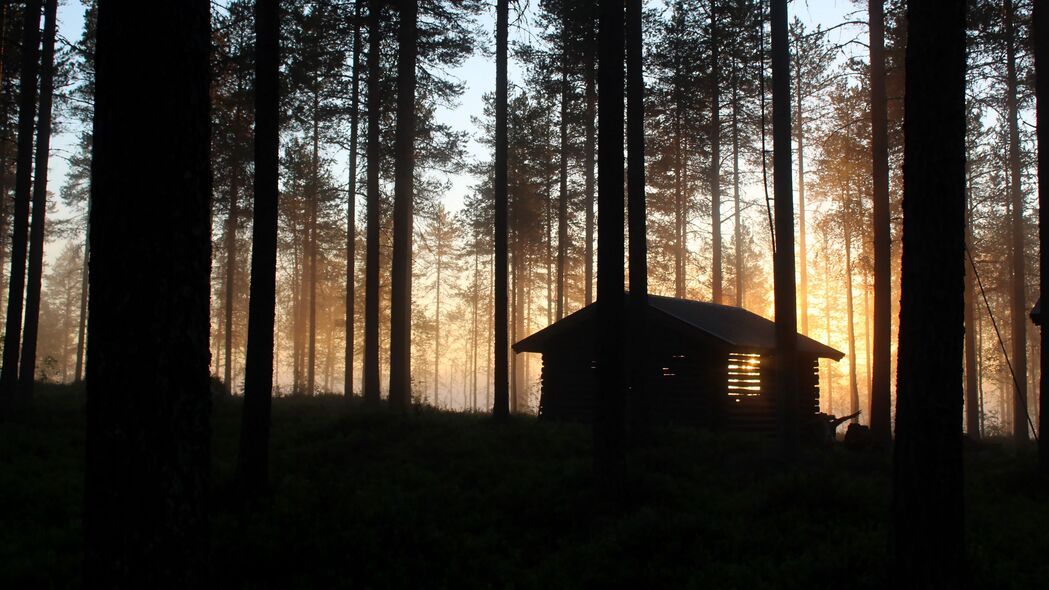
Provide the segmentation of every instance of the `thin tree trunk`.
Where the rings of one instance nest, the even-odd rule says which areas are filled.
[[[380,212],[379,176],[380,172],[379,123],[381,117],[380,50],[381,24],[380,20],[381,0],[369,0],[369,46],[367,62],[368,73],[367,84],[367,99],[368,117],[367,128],[366,231],[365,324],[363,369],[363,393],[366,404],[377,406],[380,400],[379,328]]]
[[[970,439],[977,440],[981,437],[979,400],[979,391],[977,365],[975,314],[976,300],[975,283],[973,270],[970,264],[965,264],[965,272],[964,285],[965,293],[964,311],[965,333],[965,395],[966,433]],[[971,248],[973,243],[971,229],[972,219],[971,190],[967,190],[966,226],[965,231],[966,247],[971,254]],[[967,169],[967,177],[971,178]]]
[[[507,76],[508,0],[497,0],[496,30],[496,135],[494,187],[495,196],[494,211],[494,378],[494,399],[493,416],[498,419],[506,418],[510,414],[508,316],[508,269],[507,264],[508,224],[507,115],[507,101],[508,81]]]
[[[719,38],[716,1],[712,0],[710,8],[711,42],[712,49],[711,76],[712,89],[711,98],[711,186],[712,276],[712,301],[717,304],[723,303],[722,243],[721,224],[721,158],[720,151],[721,145],[720,96],[721,92]]]
[[[1046,113],[1049,109],[1049,2],[1045,0],[1034,0],[1034,20],[1032,36],[1034,40],[1035,78],[1037,105],[1036,121],[1038,148],[1039,212],[1044,211],[1049,204],[1043,197],[1049,185],[1049,118]],[[1041,410],[1049,406],[1049,340],[1049,330],[1042,326],[1040,333],[1039,411],[1038,416],[1039,468],[1044,473],[1049,472],[1049,442],[1045,436],[1047,423]],[[1039,253],[1040,269],[1039,282],[1041,295],[1049,293],[1049,229],[1039,213]]]
[[[471,406],[473,411],[477,411],[477,391],[478,353],[479,340],[478,333],[478,311],[480,295],[480,281],[479,252],[478,245],[475,239],[474,250],[474,280],[472,314],[472,328],[471,332],[472,336],[472,379],[471,383],[472,401]]]
[[[797,455],[799,443],[798,369],[797,354],[797,315],[795,276],[793,196],[792,185],[790,93],[787,16],[787,0],[771,0],[772,71],[774,194],[775,200],[775,235],[774,272],[776,356],[775,369],[783,451],[789,456]]]
[[[313,118],[312,141],[313,145],[312,154],[312,176],[311,189],[307,191],[308,227],[307,238],[309,262],[308,284],[309,316],[308,323],[307,384],[306,391],[307,395],[316,395],[317,309],[317,241],[318,205],[320,194],[319,126],[319,95],[314,92],[312,110]]]
[[[739,130],[738,119],[739,115],[738,76],[736,60],[733,56],[732,85],[732,139],[733,161],[733,192],[734,214],[735,267],[736,300],[735,305],[740,308],[744,307],[744,292],[745,276],[743,254],[740,192],[739,143]]]
[[[870,404],[870,421],[871,433],[875,440],[886,448],[890,448],[892,439],[890,382],[891,366],[891,318],[892,314],[891,273],[891,236],[890,223],[887,102],[885,78],[884,23],[883,0],[869,0],[870,46],[871,70],[870,74],[871,102],[873,177],[873,208],[872,215],[873,231],[874,301],[871,399]]]
[[[361,36],[360,25],[362,0],[355,0],[354,7],[352,78],[351,87],[349,174],[347,204],[347,228],[345,293],[344,374],[344,396],[353,397],[355,342],[355,292],[356,228],[357,166],[358,136],[359,128],[359,108]]]
[[[850,415],[859,411],[859,404],[856,353],[856,343],[854,323],[854,306],[852,276],[851,243],[851,229],[847,222],[843,228],[845,249],[845,283],[847,326],[849,373]],[[858,417],[854,417],[851,422],[859,423]],[[846,200],[852,197],[846,194]],[[846,210],[850,209],[847,204]]]
[[[441,244],[437,243],[436,266],[436,291],[435,314],[434,367],[434,406],[439,408],[439,371],[441,332],[440,328],[441,296],[441,283],[442,265]]]
[[[946,3],[910,2],[907,9],[908,36],[906,54],[903,223],[901,289],[897,385],[896,434],[893,465],[892,544],[895,559],[892,586],[923,588],[956,588],[965,586],[965,543],[962,447],[962,397],[964,296],[966,3],[959,0]]]
[[[84,358],[87,317],[88,293],[89,243],[90,226],[89,222],[86,226],[84,250],[82,260],[81,285],[77,339],[75,373],[74,382],[79,383],[83,378],[83,362]],[[88,199],[88,218],[90,218],[90,199]]]
[[[803,99],[801,61],[800,57],[794,60],[796,65],[795,82],[797,94],[796,109],[797,122],[796,135],[798,154],[798,297],[801,334],[808,334],[808,286],[806,212],[804,141]]]
[[[239,171],[234,163],[234,169],[230,171],[230,208],[227,220],[226,235],[226,269],[224,297],[224,309],[225,317],[224,322],[226,326],[224,348],[224,377],[223,382],[226,388],[231,394],[234,390],[232,373],[233,325],[233,311],[235,295],[236,255],[236,229],[238,221],[237,202],[239,187]]]
[[[390,405],[395,411],[408,412],[411,402],[411,284],[414,181],[414,155],[417,27],[417,0],[403,0],[400,4],[400,19],[398,37],[397,88],[397,118],[395,132],[395,166],[393,247],[391,285]]]
[[[563,319],[565,311],[565,266],[567,253],[568,233],[568,114],[569,89],[568,76],[567,70],[569,66],[567,46],[568,42],[567,22],[562,23],[563,30],[561,64],[559,137],[560,142],[559,175],[558,228],[556,307],[556,320]]]
[[[643,33],[642,24],[642,0],[629,0],[626,13],[627,101],[627,179],[629,242],[629,279],[631,314],[630,337],[630,404],[635,407],[636,421],[642,432],[647,432],[650,419],[650,411],[645,389],[649,362],[646,314],[648,306],[647,247],[644,133]]]
[[[268,482],[269,431],[274,377],[274,338],[278,220],[279,132],[279,0],[257,0],[255,7],[255,33],[256,37],[255,88],[254,192],[251,265],[243,410],[236,482],[244,495],[263,494]]]
[[[93,588],[209,587],[214,582],[208,560],[207,495],[210,471],[209,306],[211,255],[210,225],[209,2],[202,0],[134,5],[103,0],[98,11],[92,174],[90,321],[88,338],[84,534],[84,587]],[[159,137],[165,138],[165,157],[145,148]]]
[[[0,404],[13,402],[17,383],[23,309],[23,295],[25,288],[26,258],[33,150],[34,111],[36,106],[39,56],[41,0],[27,0],[24,10],[19,91],[18,125],[13,230],[11,246],[11,269],[8,287],[7,315],[5,325],[3,363],[0,372]]]
[[[584,258],[584,306],[593,303],[593,284],[594,280],[593,265],[594,254],[595,180],[594,176],[596,135],[595,126],[597,95],[595,85],[595,56],[592,49],[588,49],[586,53],[585,73],[584,142],[584,189],[585,199]]]
[[[597,368],[598,386],[595,411],[594,433],[595,441],[595,470],[604,481],[609,493],[617,493],[623,467],[623,352],[622,348],[624,321],[624,154],[624,14],[622,0],[601,0],[599,24],[599,112],[598,197],[599,201],[597,318],[598,322]]]
[[[1022,195],[1018,116],[1016,57],[1013,0],[1005,0],[1005,28],[1007,55],[1007,83],[1006,94],[1009,140],[1009,157],[1011,216],[1011,272],[1010,304],[1012,324],[1012,344],[1011,359],[1015,390],[1013,421],[1013,436],[1016,441],[1022,443],[1028,441],[1027,410],[1027,349],[1026,330],[1027,314],[1024,276],[1025,262]]]
[[[19,379],[20,398],[23,404],[31,397],[35,378],[43,263],[47,199],[48,168],[52,122],[52,106],[54,79],[55,40],[57,28],[57,0],[47,0],[45,11],[43,47],[41,58],[41,75],[33,192],[32,215],[29,239],[28,266],[28,280],[25,305],[25,315]]]

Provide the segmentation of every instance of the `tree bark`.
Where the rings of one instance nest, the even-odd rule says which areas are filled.
[[[380,15],[382,0],[369,0],[369,45],[367,61],[368,74],[367,83],[367,99],[368,117],[367,128],[366,231],[365,322],[363,371],[363,398],[368,405],[377,406],[380,400],[379,341],[379,322],[380,210],[379,178],[380,172],[379,126],[382,106],[380,76],[380,46],[381,26]]]
[[[508,0],[497,0],[496,31],[496,133],[494,188],[495,197],[494,210],[494,356],[494,397],[493,416],[498,419],[505,419],[510,413],[509,371],[508,264],[508,190],[507,151],[508,146],[507,127],[507,102],[508,82],[507,75],[508,11]]]
[[[395,171],[392,268],[391,285],[390,402],[391,409],[407,413],[411,404],[411,283],[414,182],[414,155],[417,33],[417,0],[403,0],[400,4],[400,19],[398,36],[397,89],[397,116],[395,132]]]
[[[567,22],[563,22],[560,91],[560,114],[559,127],[560,137],[558,223],[557,275],[556,284],[556,320],[563,319],[565,311],[565,266],[567,253],[568,231],[568,118],[569,86],[567,73],[569,65],[567,47],[568,43]]]
[[[964,346],[965,354],[965,397],[966,433],[970,439],[977,440],[981,437],[978,372],[977,361],[975,314],[976,300],[974,273],[971,264],[965,264],[965,276],[964,280],[965,298],[964,304],[965,340]],[[967,190],[966,226],[965,231],[966,248],[971,254],[972,242],[972,207],[971,190]],[[967,164],[967,185],[972,184]]]
[[[223,384],[230,393],[234,392],[232,372],[233,326],[233,313],[235,294],[236,260],[236,229],[238,221],[237,202],[239,187],[239,171],[233,163],[234,169],[230,171],[230,209],[228,214],[225,240],[226,254],[226,270],[224,296],[225,332],[224,337],[224,373]]]
[[[594,177],[596,134],[595,126],[597,97],[595,85],[595,53],[589,48],[586,52],[585,76],[584,139],[584,184],[585,206],[584,251],[584,305],[590,305],[593,301],[593,288],[594,276],[593,261],[594,257],[595,185],[595,175]]]
[[[40,96],[37,129],[37,140],[34,170],[35,174],[32,199],[32,214],[30,227],[28,261],[28,280],[26,292],[24,328],[19,379],[19,399],[24,404],[32,395],[35,376],[43,264],[47,199],[48,166],[52,125],[52,107],[55,64],[55,41],[57,26],[57,0],[47,0],[45,7],[43,47],[41,58]]]
[[[25,284],[28,223],[32,167],[34,115],[37,97],[37,82],[39,59],[41,0],[27,0],[24,10],[19,91],[18,124],[13,229],[11,245],[11,269],[8,285],[7,315],[5,325],[3,363],[0,369],[0,405],[13,403],[17,383]]]
[[[627,112],[627,179],[629,242],[629,280],[631,315],[630,338],[630,403],[635,409],[635,421],[643,432],[647,432],[650,419],[645,387],[648,370],[648,343],[646,325],[646,314],[648,306],[647,248],[645,169],[643,51],[642,0],[628,0],[626,16]]]
[[[856,344],[854,320],[854,304],[852,278],[853,267],[851,257],[851,228],[847,219],[843,228],[845,248],[845,283],[847,326],[849,373],[850,414],[854,414],[860,410],[858,387],[856,355]],[[850,422],[859,424],[858,417],[854,417]],[[847,202],[845,208],[847,213],[850,208]],[[846,194],[844,199],[849,200],[851,196]]]
[[[897,382],[896,439],[894,451],[893,516],[894,586],[952,588],[964,587],[965,565],[962,444],[962,332],[964,292],[966,3],[957,0],[943,3],[910,2],[907,11],[908,40],[906,62],[904,177],[901,294]]]
[[[349,171],[347,205],[347,225],[345,294],[344,367],[344,397],[353,397],[355,340],[355,288],[356,234],[357,160],[359,121],[359,108],[361,36],[360,28],[362,0],[354,0],[352,81],[351,88]]]
[[[712,48],[711,75],[712,79],[711,110],[711,196],[712,264],[712,301],[717,304],[723,303],[722,243],[721,224],[721,157],[720,82],[720,56],[716,1],[712,0],[710,7],[711,40]]]
[[[797,338],[797,314],[795,274],[791,139],[790,90],[787,15],[787,0],[771,0],[771,38],[773,125],[773,157],[775,212],[775,239],[774,268],[776,360],[775,365],[776,393],[779,409],[782,449],[787,456],[794,456],[798,453],[799,440]]]
[[[258,0],[255,6],[256,61],[255,74],[254,194],[251,262],[243,411],[237,469],[237,479],[240,490],[246,495],[261,494],[268,484],[268,453],[274,365],[274,341],[276,269],[277,260],[279,181],[279,0]]]
[[[599,79],[598,194],[599,204],[597,300],[598,336],[597,348],[598,382],[594,427],[595,445],[595,471],[606,483],[610,492],[615,493],[614,483],[622,477],[623,461],[623,379],[624,253],[624,131],[624,13],[622,0],[600,0],[599,37]]]
[[[1049,0],[1034,0],[1033,29],[1037,110],[1036,117],[1038,152],[1037,170],[1039,182],[1039,212],[1044,211],[1049,205],[1043,197],[1049,185],[1049,94]],[[1045,409],[1049,407],[1049,332],[1043,324],[1040,331],[1039,418],[1039,466],[1043,473],[1049,472],[1049,441],[1045,437],[1047,422]],[[1039,281],[1041,295],[1049,293],[1049,227],[1039,213],[1040,270]]]
[[[307,201],[308,227],[307,232],[308,274],[306,278],[309,304],[308,310],[307,365],[306,369],[307,375],[306,395],[316,395],[317,314],[317,241],[318,205],[320,194],[319,126],[319,97],[315,91],[313,98],[312,120],[312,177],[311,188],[307,193]]]
[[[137,5],[101,0],[98,12],[91,200],[90,321],[88,344],[84,586],[90,588],[205,587],[210,585],[206,496],[209,485],[209,303],[211,255],[210,224],[209,3],[205,0]],[[142,147],[165,137],[165,158]]]
[[[1005,30],[1007,54],[1007,85],[1006,94],[1009,140],[1009,161],[1011,216],[1011,280],[1010,303],[1012,326],[1012,364],[1015,396],[1013,402],[1013,436],[1017,443],[1025,443],[1028,439],[1027,382],[1027,344],[1026,333],[1027,313],[1024,275],[1025,263],[1022,191],[1021,180],[1020,143],[1018,119],[1016,56],[1016,42],[1014,28],[1015,17],[1012,0],[1005,0]]]
[[[871,63],[870,84],[873,174],[873,209],[872,213],[873,233],[874,292],[872,370],[870,409],[871,434],[877,442],[887,448],[891,446],[892,435],[890,382],[891,362],[891,317],[892,313],[891,288],[891,233],[890,222],[887,105],[885,65],[883,0],[869,0],[870,56]]]
[[[797,93],[796,113],[797,117],[796,137],[798,149],[798,283],[799,314],[802,334],[808,334],[808,280],[805,177],[804,140],[803,99],[801,61],[800,56],[795,60],[796,68],[796,77],[795,82]]]

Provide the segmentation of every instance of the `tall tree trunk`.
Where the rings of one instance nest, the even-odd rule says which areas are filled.
[[[642,0],[628,0],[626,13],[627,103],[627,179],[629,242],[629,278],[631,315],[630,338],[630,404],[635,407],[636,420],[643,432],[647,431],[650,418],[649,406],[645,393],[646,378],[648,373],[648,342],[646,326],[646,314],[648,306],[647,245],[645,170]]]
[[[977,363],[975,313],[976,299],[974,272],[970,265],[966,263],[964,280],[965,298],[964,304],[965,340],[964,346],[965,352],[965,397],[966,433],[970,439],[977,440],[981,437],[978,376]],[[966,249],[971,253],[972,243],[972,203],[971,190],[967,190],[967,197],[965,240]],[[967,185],[971,186],[971,175],[967,164]]]
[[[91,197],[90,324],[87,370],[87,420],[84,522],[85,588],[205,587],[210,585],[206,496],[209,485],[209,303],[211,255],[210,224],[209,3],[205,0],[137,5],[101,0],[98,13]],[[142,147],[165,137],[166,158]]]
[[[806,212],[804,138],[803,99],[801,61],[799,57],[793,61],[796,63],[795,82],[797,95],[796,110],[797,122],[796,137],[798,153],[798,285],[799,314],[802,334],[808,334],[808,284]]]
[[[843,229],[845,248],[845,283],[847,326],[849,372],[850,414],[854,414],[860,410],[858,387],[856,355],[856,343],[854,321],[854,301],[853,297],[851,247],[851,229],[847,221]],[[858,417],[854,417],[851,422],[858,423]],[[851,199],[851,195],[845,194],[846,200]],[[846,212],[850,209],[846,203]]]
[[[674,140],[674,196],[675,248],[674,252],[675,272],[675,297],[684,298],[686,294],[685,285],[685,252],[686,248],[685,237],[684,201],[683,176],[682,137],[681,123],[679,114],[675,113],[673,126]]]
[[[568,231],[568,109],[570,87],[568,81],[568,54],[567,47],[568,43],[567,22],[563,22],[561,65],[560,95],[559,144],[559,178],[557,270],[556,291],[556,320],[563,319],[565,311],[565,266],[567,253]]]
[[[720,83],[720,56],[716,1],[712,0],[710,8],[711,42],[712,49],[711,76],[712,89],[711,98],[711,181],[712,277],[712,301],[717,304],[723,303],[722,243],[721,224],[721,158]]]
[[[395,411],[408,412],[411,402],[411,285],[414,178],[414,154],[417,33],[417,0],[403,0],[400,4],[400,19],[398,35],[397,92],[397,118],[395,132],[395,166],[393,246],[391,287],[390,405]]]
[[[884,26],[883,0],[869,0],[870,85],[873,174],[873,240],[874,294],[872,372],[870,408],[870,421],[871,433],[875,440],[886,448],[890,448],[892,439],[890,382],[891,362],[891,320],[892,312],[891,289],[891,234],[890,223],[887,101],[885,73]]]
[[[1009,143],[1010,198],[1011,206],[1011,267],[1012,275],[1011,279],[1010,304],[1012,324],[1012,363],[1015,391],[1013,419],[1015,440],[1022,443],[1028,441],[1027,382],[1027,346],[1026,331],[1027,313],[1024,275],[1025,263],[1022,192],[1018,118],[1016,56],[1016,42],[1014,28],[1015,17],[1012,0],[1005,0],[1005,28],[1007,55],[1007,87],[1006,91]]]
[[[596,129],[595,125],[597,96],[595,85],[595,65],[596,57],[591,47],[586,50],[585,76],[584,139],[584,188],[585,204],[584,253],[584,306],[593,303],[594,216],[595,194],[595,182],[594,171],[595,161]]]
[[[735,271],[735,306],[742,308],[744,304],[744,269],[745,263],[743,259],[742,230],[740,192],[739,143],[739,126],[738,122],[739,114],[739,84],[736,60],[733,55],[732,82],[732,129],[733,177],[734,229],[735,253],[734,257]]]
[[[87,317],[88,291],[89,248],[90,224],[86,223],[86,228],[84,249],[82,259],[81,286],[79,304],[79,311],[77,335],[76,358],[74,382],[79,383],[83,378],[83,362],[84,358]],[[88,204],[88,216],[90,219],[90,198]]]
[[[365,315],[364,354],[362,371],[364,400],[368,405],[375,406],[380,402],[379,323],[380,210],[379,177],[380,171],[379,126],[382,106],[380,76],[380,43],[381,27],[380,12],[383,4],[382,0],[369,0],[369,46],[367,60],[368,75],[367,80],[367,99],[368,117],[367,126],[366,235]]]
[[[472,400],[471,409],[477,411],[477,394],[478,350],[479,344],[478,329],[480,289],[480,271],[479,258],[480,260],[478,245],[475,239],[474,250],[474,281],[472,308],[472,353],[471,388]]]
[[[0,404],[13,402],[17,383],[23,309],[23,295],[25,288],[26,258],[33,150],[34,109],[36,105],[39,56],[41,0],[27,0],[24,10],[19,91],[18,126],[13,230],[11,246],[11,267],[4,337],[3,363],[0,372]]]
[[[349,172],[347,206],[347,233],[346,254],[344,360],[344,396],[353,397],[355,342],[354,338],[355,304],[356,220],[358,130],[359,128],[359,108],[361,36],[360,26],[363,0],[354,0],[352,80],[351,85]]]
[[[45,11],[43,47],[41,62],[40,96],[37,129],[37,140],[34,170],[35,174],[32,201],[32,215],[29,239],[28,266],[28,280],[26,292],[24,328],[19,379],[19,397],[24,404],[32,395],[35,376],[44,249],[47,194],[48,167],[52,124],[52,106],[54,79],[55,40],[57,25],[57,0],[47,0]]]
[[[1033,30],[1035,65],[1036,72],[1035,77],[1037,106],[1036,121],[1038,150],[1039,212],[1044,211],[1049,204],[1043,197],[1049,185],[1049,112],[1049,0],[1034,0]],[[1043,473],[1049,472],[1049,441],[1045,437],[1047,423],[1044,411],[1049,405],[1049,331],[1043,326],[1040,330],[1039,421],[1039,466]],[[1040,270],[1039,281],[1041,295],[1049,292],[1049,228],[1039,213]]]
[[[892,509],[893,513],[894,586],[952,588],[964,587],[965,561],[962,444],[962,331],[964,295],[966,3],[960,0],[944,3],[910,2],[907,9],[908,33],[906,59],[904,178],[901,292]]]
[[[224,375],[223,384],[231,394],[234,390],[232,373],[233,325],[233,313],[235,294],[236,260],[236,229],[238,222],[237,201],[239,189],[239,171],[234,163],[234,169],[230,171],[230,208],[227,220],[226,235],[226,270],[224,296],[225,331],[224,354]]]
[[[624,131],[624,13],[622,0],[600,0],[599,35],[599,112],[598,197],[599,201],[597,314],[598,320],[598,394],[595,403],[595,471],[611,486],[622,476],[623,396],[622,364],[623,360],[624,270]],[[609,487],[610,492],[615,493],[615,488]]]
[[[507,110],[508,81],[507,76],[508,0],[497,0],[496,30],[496,125],[494,191],[495,195],[494,212],[494,379],[494,399],[493,416],[498,419],[506,418],[510,412],[509,378],[508,303],[508,229]]]
[[[307,395],[316,395],[317,314],[317,241],[318,205],[320,193],[319,118],[319,96],[314,92],[312,113],[313,117],[312,142],[312,177],[311,188],[307,193],[308,228],[307,235],[308,269],[307,283],[309,307],[308,315],[307,390]]]
[[[277,257],[279,178],[279,13],[278,0],[257,0],[255,7],[255,25],[256,47],[255,74],[254,194],[251,262],[243,411],[237,469],[237,479],[240,490],[246,495],[262,494],[268,483],[268,454],[274,366],[274,341],[276,270]]]
[[[783,451],[789,456],[797,454],[799,443],[798,368],[797,357],[797,315],[795,277],[793,197],[792,180],[790,93],[787,12],[787,0],[771,0],[771,52],[772,72],[774,194],[775,202],[775,237],[774,270],[776,355],[775,370],[776,394],[779,407]]]
[[[440,250],[441,244],[437,245],[438,250],[436,256],[436,289],[435,322],[434,357],[434,406],[439,407],[439,371],[441,332],[440,327],[441,293],[442,258]]]

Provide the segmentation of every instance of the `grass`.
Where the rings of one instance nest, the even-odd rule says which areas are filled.
[[[765,441],[682,429],[658,430],[650,448],[630,454],[626,481],[616,503],[599,494],[592,476],[590,430],[582,426],[541,423],[521,416],[499,426],[482,416],[422,411],[406,418],[371,412],[337,398],[276,399],[273,418],[273,500],[249,508],[235,504],[225,490],[232,477],[239,426],[239,402],[216,400],[213,417],[213,562],[220,587],[271,588],[364,587],[511,587],[516,588],[630,586],[823,588],[837,583],[856,588],[878,588],[887,585],[889,464],[885,456],[841,450],[809,450],[796,466],[785,468]],[[84,432],[82,390],[46,386],[23,415],[0,426],[0,588],[77,586],[81,559],[81,512]],[[1034,474],[1034,456],[993,446],[967,456],[967,522],[972,587],[1043,588],[1049,580],[1049,485]]]

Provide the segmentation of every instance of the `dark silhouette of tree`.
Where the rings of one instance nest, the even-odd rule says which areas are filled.
[[[948,3],[909,2],[907,11],[908,43],[906,53],[905,133],[901,300],[897,381],[896,435],[893,486],[893,542],[896,586],[957,588],[964,586],[964,541],[962,479],[961,398],[965,199],[965,54],[966,3],[960,0]]]
[[[644,428],[648,418],[645,412],[645,381],[648,369],[646,327],[645,317],[648,304],[648,285],[645,168],[644,107],[643,48],[642,0],[628,0],[626,15],[626,52],[627,76],[626,81],[627,103],[627,178],[629,245],[629,277],[631,316],[630,384],[631,406],[641,414],[635,418]]]
[[[255,61],[255,131],[254,218],[252,230],[252,253],[247,345],[245,367],[244,402],[237,468],[238,484],[245,494],[257,494],[267,486],[269,431],[272,393],[278,222],[279,138],[279,9],[277,0],[258,0],[255,4],[256,50]]]
[[[55,40],[57,28],[57,0],[47,0],[45,5],[44,32],[40,71],[40,91],[37,121],[37,134],[28,257],[28,279],[25,303],[25,316],[18,389],[20,400],[24,403],[32,394],[36,370],[37,343],[38,339],[45,231],[45,218],[47,203],[47,177],[52,125],[52,108],[55,72]]]
[[[1041,213],[1049,204],[1043,197],[1049,185],[1049,0],[1034,0],[1033,27],[1036,95],[1037,104],[1036,121],[1038,150],[1037,171],[1039,183],[1039,240],[1040,272],[1039,276],[1040,294],[1049,293],[1049,226]],[[1039,408],[1049,408],[1049,375],[1046,370],[1049,366],[1049,333],[1044,326],[1040,330],[1040,367]],[[1039,464],[1042,473],[1049,472],[1049,442],[1044,435],[1047,431],[1045,427],[1049,422],[1045,417],[1048,412],[1042,411],[1039,416]]]
[[[363,378],[363,395],[366,403],[375,406],[380,402],[379,365],[379,295],[380,202],[379,183],[381,166],[379,126],[382,106],[380,71],[381,32],[381,0],[369,0],[368,34],[369,44],[367,63],[367,99],[368,119],[367,124],[366,235],[365,319]]]
[[[398,37],[397,87],[397,113],[395,147],[395,170],[391,299],[390,384],[390,407],[405,413],[411,405],[411,331],[412,235],[413,227],[415,110],[417,27],[417,0],[401,0],[400,5],[400,19]]]
[[[0,403],[13,403],[17,383],[25,281],[29,207],[32,169],[34,114],[37,96],[37,80],[39,63],[41,0],[27,0],[23,13],[23,24],[18,106],[18,125],[13,229],[11,243],[11,270],[8,285],[9,289],[4,338],[3,366],[0,370]]]
[[[874,319],[872,361],[870,423],[872,437],[887,448],[891,445],[890,373],[891,361],[891,234],[890,221],[887,102],[885,73],[884,12],[883,0],[868,0],[870,60],[870,88],[873,172],[873,211]]]
[[[347,199],[347,219],[345,300],[344,359],[344,396],[353,397],[355,343],[354,334],[356,235],[356,206],[358,179],[357,161],[359,118],[359,110],[361,35],[360,27],[362,0],[354,0],[352,73],[351,86],[349,164]]]
[[[709,12],[710,50],[710,96],[711,100],[710,111],[710,147],[711,151],[710,160],[711,212],[712,259],[711,280],[711,301],[720,305],[723,301],[723,288],[721,194],[721,101],[720,46],[720,26],[717,0],[710,0]]]
[[[205,497],[209,478],[209,283],[210,261],[209,3],[205,0],[132,6],[103,0],[99,5],[91,201],[90,315],[87,372],[87,430],[84,525],[85,529],[85,587],[201,587],[209,585]],[[164,220],[162,224],[146,223],[144,210]],[[163,137],[164,158],[151,148]]]
[[[773,158],[775,213],[774,285],[775,299],[775,331],[776,345],[775,378],[783,450],[789,455],[796,454],[799,441],[798,418],[797,330],[792,176],[789,47],[786,0],[771,0],[771,44],[773,127]]]
[[[493,415],[498,419],[506,418],[510,411],[509,379],[508,254],[507,156],[508,152],[507,103],[508,81],[507,75],[508,59],[508,0],[496,0],[496,87],[495,160],[494,183],[495,199],[494,244],[495,257],[494,332],[494,397]]]
[[[599,13],[598,173],[598,289],[597,304],[598,340],[596,344],[598,393],[595,415],[595,468],[600,477],[613,481],[621,475],[623,458],[622,442],[623,365],[624,267],[624,131],[624,6],[622,0],[600,0]]]
[[[1023,208],[1023,198],[1021,182],[1021,167],[1017,79],[1015,17],[1013,0],[1004,0],[1005,16],[1004,28],[1006,55],[1006,101],[1008,133],[1008,154],[1011,221],[1011,253],[1010,258],[1012,274],[1010,286],[1010,311],[1012,338],[1011,364],[1015,395],[1013,406],[1013,435],[1015,440],[1022,443],[1028,441],[1027,384],[1027,339],[1026,335],[1027,313],[1024,274],[1025,264]]]

